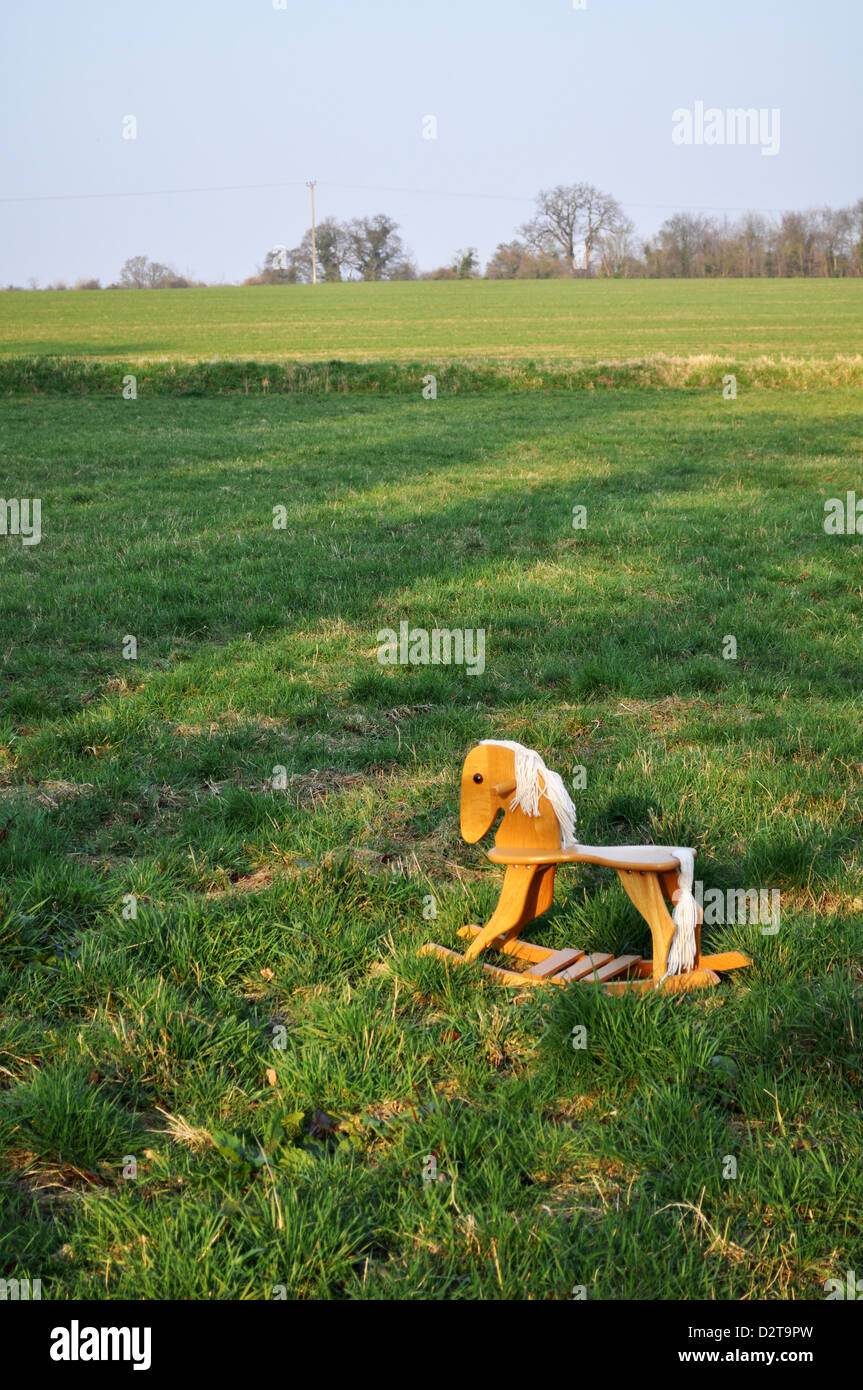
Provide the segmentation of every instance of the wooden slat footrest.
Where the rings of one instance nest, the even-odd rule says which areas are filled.
[[[535,963],[524,973],[533,980],[552,980],[561,983],[582,979],[587,983],[594,982],[601,983],[630,971],[644,971],[645,963],[639,955],[615,957],[608,953],[588,955],[581,947],[553,950],[515,938],[493,943],[493,949]],[[482,928],[472,925],[460,928],[457,934],[468,939],[474,938]],[[648,962],[646,968],[648,974],[652,974],[652,965]],[[584,966],[582,972],[577,969],[578,965]],[[573,974],[571,967],[577,967]]]
[[[584,956],[574,964],[556,976],[556,980],[565,981],[581,980],[588,975],[593,976],[594,972],[614,959],[612,953],[595,953]]]
[[[599,967],[596,971],[591,973],[584,978],[583,983],[601,983],[626,973],[640,963],[642,958],[637,955],[627,955],[612,959],[606,964]]]
[[[584,957],[585,953],[581,950],[575,949],[565,949],[549,952],[544,959],[534,964],[526,973],[533,977],[545,979],[555,975]]]

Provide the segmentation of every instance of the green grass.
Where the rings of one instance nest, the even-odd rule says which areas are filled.
[[[838,354],[860,355],[863,314],[863,280],[433,282],[234,288],[174,291],[22,292],[0,294],[0,355],[46,354],[127,360],[230,358],[273,360],[435,361],[449,359],[621,360],[666,354],[686,357],[830,359]]]
[[[590,1299],[820,1299],[824,1280],[863,1266],[857,1159],[862,1141],[860,537],[825,535],[823,500],[861,486],[859,393],[843,388],[745,393],[727,402],[716,389],[384,396],[334,394],[190,399],[32,396],[3,400],[3,495],[42,498],[42,544],[0,539],[0,1275],[42,1279],[44,1297],[270,1298],[276,1285],[301,1298],[560,1298],[583,1284]],[[780,889],[780,934],[737,923],[705,932],[710,947],[748,950],[755,963],[699,997],[607,999],[583,985],[523,997],[415,952],[429,937],[454,945],[458,926],[490,915],[501,875],[458,836],[458,774],[465,751],[486,736],[519,738],[565,775],[588,769],[576,802],[584,841],[695,844],[705,885]],[[607,870],[561,872],[554,911],[530,935],[553,946],[649,950],[645,927]],[[410,624],[487,629],[486,671],[378,665],[377,631]],[[61,304],[135,305],[135,314],[193,313],[187,295],[67,296]],[[350,288],[347,296],[466,292],[494,302],[497,286]],[[146,351],[181,351],[192,343],[184,321],[154,327]],[[679,286],[574,286],[573,295],[669,294]],[[106,338],[67,325],[69,351],[105,350]],[[703,286],[726,314],[751,286]],[[834,321],[820,323],[820,350],[849,350]],[[622,317],[601,347],[618,353],[630,330]],[[248,291],[258,303],[294,303],[294,292]],[[802,284],[797,308],[836,287]],[[587,530],[572,530],[573,505],[588,506]],[[574,1023],[587,1026],[586,1050],[570,1046]],[[137,636],[138,660],[122,659],[125,635]],[[446,1181],[422,1181],[431,1153]],[[288,507],[287,530],[271,526],[277,505]],[[802,347],[799,316],[782,345]],[[727,634],[737,637],[737,660],[721,656]],[[519,286],[526,300],[559,287]],[[250,304],[239,290],[212,298]]]

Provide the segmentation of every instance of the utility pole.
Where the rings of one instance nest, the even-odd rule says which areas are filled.
[[[317,284],[316,244],[315,221],[315,210],[314,191],[316,184],[316,180],[309,180],[306,185],[310,188],[311,200],[311,223],[312,245],[312,283]]]

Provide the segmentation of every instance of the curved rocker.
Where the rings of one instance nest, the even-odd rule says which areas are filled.
[[[504,813],[488,858],[506,867],[500,898],[487,926],[464,926],[458,933],[470,941],[463,956],[431,942],[422,947],[420,954],[435,953],[454,963],[469,963],[490,946],[522,964],[521,970],[485,963],[484,969],[505,984],[519,986],[576,982],[601,985],[610,993],[661,988],[665,991],[679,991],[718,983],[717,971],[749,966],[750,960],[738,951],[702,957],[700,939],[701,910],[692,895],[694,850],[653,846],[602,847],[579,845],[575,839],[575,810],[559,776],[545,767],[540,755],[516,743],[488,740],[474,747],[464,761],[461,783],[460,823],[463,839],[474,844],[486,834],[502,809]],[[555,951],[519,939],[522,929],[552,906],[555,866],[573,863],[589,863],[615,868],[629,897],[650,926],[654,959],[587,952],[577,948]],[[673,918],[665,899],[675,904]]]

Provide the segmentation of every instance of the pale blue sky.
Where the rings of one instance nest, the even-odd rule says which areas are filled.
[[[141,253],[210,281],[251,275],[273,243],[296,244],[309,221],[306,179],[316,177],[318,215],[344,218],[384,211],[395,217],[419,266],[427,269],[446,261],[459,246],[476,245],[483,259],[529,215],[538,188],[583,179],[617,195],[645,235],[678,208],[765,209],[848,204],[863,195],[860,87],[862,0],[588,0],[584,11],[563,0],[290,0],[282,10],[265,0],[4,0],[0,29],[0,193],[3,197],[0,284],[96,275],[111,281],[127,256]],[[671,142],[672,112],[702,99],[708,106],[781,108],[781,152],[765,158],[757,147],[680,147]],[[285,187],[143,196],[149,191],[278,183]],[[422,118],[437,117],[438,139],[422,139]],[[122,120],[137,118],[137,140],[122,139]],[[48,199],[48,195],[123,194],[134,197]]]

